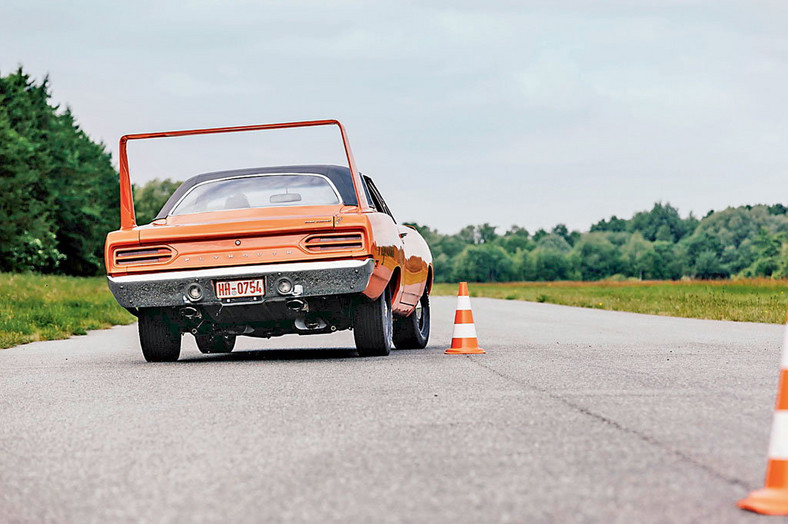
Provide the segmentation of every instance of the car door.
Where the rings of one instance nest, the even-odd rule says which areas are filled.
[[[407,306],[415,306],[418,302],[423,288],[421,275],[422,271],[422,259],[415,253],[411,243],[407,238],[414,230],[406,226],[398,224],[391,211],[379,191],[370,177],[364,175],[364,179],[370,200],[377,211],[386,215],[391,221],[391,225],[398,239],[398,247],[402,251],[401,274],[401,280],[400,284],[402,291],[400,301]]]

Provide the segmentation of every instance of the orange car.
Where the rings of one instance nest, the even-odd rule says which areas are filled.
[[[336,120],[315,121],[128,135],[120,140],[120,175],[121,229],[107,234],[105,257],[109,286],[118,303],[139,318],[139,338],[144,358],[149,361],[176,361],[180,354],[182,333],[192,333],[202,353],[232,352],[237,336],[269,337],[293,333],[312,334],[352,329],[360,356],[387,355],[392,348],[425,348],[430,328],[429,294],[433,277],[432,258],[427,244],[415,229],[398,224],[371,179],[358,171],[343,126]],[[200,174],[183,182],[150,225],[136,225],[126,150],[128,140],[326,125],[339,127],[349,166],[311,165],[252,168]]]

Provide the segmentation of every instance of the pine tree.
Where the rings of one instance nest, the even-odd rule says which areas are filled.
[[[51,104],[48,77],[36,84],[20,67],[15,73],[0,77],[0,270],[55,272],[80,275],[96,274],[101,270],[104,238],[107,232],[116,227],[118,214],[118,178],[104,145],[95,143],[79,128],[70,110],[60,111],[56,105]]]

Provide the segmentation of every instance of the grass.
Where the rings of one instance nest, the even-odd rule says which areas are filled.
[[[788,280],[754,279],[730,281],[678,281],[637,282],[629,281],[576,282],[534,282],[470,284],[471,296],[479,296],[651,314],[693,318],[774,323],[783,324],[788,306]],[[35,341],[67,338],[73,335],[84,335],[89,330],[105,328],[115,325],[131,323],[136,319],[117,304],[108,289],[104,277],[89,278],[0,273],[0,349]],[[435,284],[433,295],[456,295],[457,284]]]
[[[84,335],[89,330],[107,328],[113,325],[131,323],[136,319],[117,304],[108,289],[105,277],[74,277],[0,273],[0,349],[35,341],[67,338],[73,335]]]
[[[743,279],[728,281],[647,281],[555,282],[479,283],[469,285],[470,295],[474,296],[557,304],[591,308],[680,317],[783,324],[786,320],[786,309],[788,305],[788,280],[756,279]],[[457,284],[435,284],[433,295],[456,295]]]

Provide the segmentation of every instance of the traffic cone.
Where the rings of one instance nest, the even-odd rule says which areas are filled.
[[[776,409],[773,420],[768,455],[768,463],[764,488],[750,493],[748,497],[738,502],[740,508],[763,514],[774,515],[788,515],[788,330],[786,330],[782,351],[781,369],[776,404]]]
[[[460,282],[459,287],[452,342],[451,348],[445,351],[446,354],[484,354],[486,351],[478,347],[477,336],[471,308],[467,282]]]

